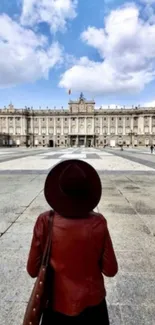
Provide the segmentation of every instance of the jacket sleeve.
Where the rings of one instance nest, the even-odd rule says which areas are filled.
[[[102,258],[102,272],[105,276],[110,277],[114,277],[118,271],[118,265],[114,250],[112,242],[107,225],[107,221],[106,223],[104,235],[104,246]]]
[[[32,241],[27,263],[27,271],[29,275],[33,278],[37,277],[39,272],[42,260],[43,253],[42,246],[43,228],[42,219],[41,221],[41,216],[39,216],[36,222],[34,227]]]

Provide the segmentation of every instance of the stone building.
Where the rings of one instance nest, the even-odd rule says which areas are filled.
[[[95,108],[95,102],[91,100],[89,101],[84,99],[83,95],[81,94],[79,99],[75,101],[70,100],[68,109],[34,109],[30,108],[20,109],[15,109],[12,104],[0,110],[0,145],[5,146],[11,145],[22,146],[57,146],[61,147],[80,146],[84,146],[88,147],[93,146],[97,147],[110,146],[117,146],[122,144],[126,145],[139,146],[154,144],[155,146],[155,108],[133,108],[111,109]]]

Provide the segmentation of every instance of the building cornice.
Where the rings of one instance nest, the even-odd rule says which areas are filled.
[[[18,116],[16,115],[23,116],[34,116],[32,115],[41,116],[64,116],[68,115],[75,116],[79,115],[78,116],[82,115],[82,116],[86,115],[90,116],[111,115],[116,115],[114,116],[121,115],[146,115],[155,114],[155,108],[147,109],[146,108],[144,109],[140,108],[142,109],[114,109],[116,110],[110,109],[105,109],[99,110],[101,109],[96,109],[92,112],[71,112],[68,110],[55,110],[51,109],[47,110],[40,110],[36,109],[28,111],[23,109],[14,109],[14,111],[10,111],[5,109],[0,109],[0,115],[7,116]]]

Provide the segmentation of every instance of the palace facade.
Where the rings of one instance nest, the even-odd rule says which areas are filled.
[[[111,109],[107,107],[107,109],[100,108],[96,110],[94,101],[85,100],[81,93],[79,100],[75,101],[70,100],[67,109],[35,109],[29,108],[21,109],[17,109],[11,104],[7,107],[0,109],[0,146],[28,146],[75,147],[81,146],[90,147],[117,146],[122,144],[128,146],[147,146],[153,144],[155,145],[155,108],[141,108],[137,107],[116,109]]]

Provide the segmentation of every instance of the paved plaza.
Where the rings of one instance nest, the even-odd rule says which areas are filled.
[[[22,324],[22,318],[34,281],[26,274],[26,263],[31,241],[34,223],[38,215],[49,207],[45,201],[43,194],[44,181],[50,168],[62,160],[72,158],[85,160],[97,169],[102,181],[103,194],[100,202],[96,210],[102,213],[106,217],[119,264],[119,272],[115,278],[106,279],[107,296],[111,325],[155,325],[155,154],[150,154],[149,148],[136,149],[130,148],[123,151],[119,149],[71,148],[64,149],[54,148],[0,148],[0,261],[0,325]]]

